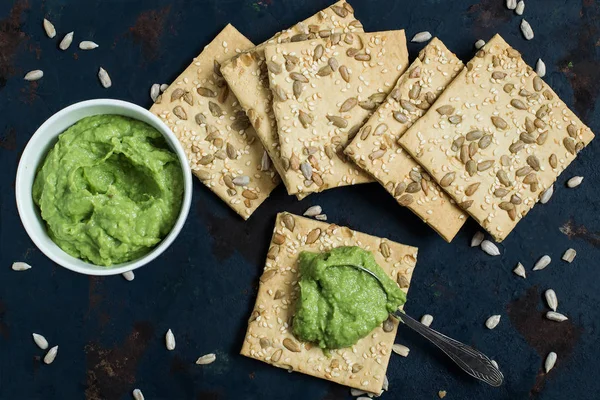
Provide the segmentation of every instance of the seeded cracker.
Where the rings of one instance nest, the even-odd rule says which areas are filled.
[[[420,119],[401,137],[400,142],[450,195],[499,242],[507,236],[517,223],[534,205],[545,190],[551,186],[558,176],[575,158],[577,153],[593,139],[594,135],[567,107],[554,92],[523,60],[518,52],[511,47],[497,34],[477,54],[441,95],[424,117]],[[450,119],[461,122],[453,124]]]
[[[200,180],[245,219],[264,201],[279,182],[279,178],[272,168],[265,168],[260,164],[265,151],[249,121],[215,65],[223,60],[231,57],[236,51],[250,48],[254,45],[241,34],[232,25],[227,25],[193,62],[157,100],[150,110],[161,118],[174,132],[182,144],[193,172]]]
[[[416,161],[401,148],[397,141],[416,120],[420,118],[445,88],[463,68],[463,64],[439,39],[435,38],[420,52],[418,57],[396,83],[395,87],[385,101],[369,119],[345,150],[346,154],[363,169],[373,176],[396,200],[401,206],[406,206],[438,232],[446,241],[450,242],[466,221],[466,215],[434,181],[425,172]]]
[[[296,300],[299,295],[297,265],[298,254],[302,251],[323,252],[335,247],[355,245],[372,252],[378,264],[407,292],[417,256],[417,248],[400,244],[334,225],[286,213],[279,213],[277,219],[264,271],[261,277],[257,300],[249,322],[241,354],[286,369],[307,374],[366,391],[377,393],[381,391],[397,329],[398,321],[384,322],[389,332],[385,332],[382,327],[378,327],[368,336],[358,341],[352,348],[332,350],[330,357],[325,356],[320,348],[298,341],[291,332],[291,324]]]
[[[282,177],[285,170],[280,157],[279,142],[276,123],[272,110],[272,99],[267,72],[267,64],[264,57],[264,47],[271,44],[299,41],[313,39],[320,37],[330,37],[345,32],[363,32],[362,25],[354,16],[354,11],[350,5],[344,1],[340,1],[290,28],[279,33],[262,44],[223,63],[221,70],[231,89],[250,118],[251,122],[264,146],[268,151],[272,161]],[[290,58],[284,69],[293,65],[294,59]],[[283,179],[290,194],[291,192],[284,177]]]
[[[397,79],[408,66],[408,57],[404,30],[371,33],[346,33],[336,39],[331,38],[269,46],[265,48],[266,60],[276,65],[283,66],[286,57],[298,57],[299,63],[288,71],[269,74],[270,85],[274,95],[273,110],[277,121],[282,160],[290,165],[285,176],[290,193],[318,192],[326,189],[372,181],[371,177],[346,159],[343,151],[347,143],[358,131],[370,114],[384,101]]]

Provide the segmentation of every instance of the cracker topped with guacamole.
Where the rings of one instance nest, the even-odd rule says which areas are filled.
[[[332,269],[324,260],[361,262],[363,266],[376,268],[376,264],[398,290],[406,295],[416,262],[417,248],[373,236],[333,224],[314,220],[287,213],[279,213],[277,218],[264,270],[261,276],[256,302],[249,320],[241,354],[290,371],[299,372],[369,392],[379,393],[382,388],[397,330],[398,321],[394,318],[378,323],[389,310],[396,307],[393,300],[390,308],[383,300],[383,290],[371,284],[376,283],[372,277],[367,290],[380,298],[376,301],[368,299],[365,308],[377,309],[377,317],[367,322],[360,335],[351,337],[340,331],[315,333],[314,337],[308,337],[315,329],[295,329],[300,323],[295,319],[303,319],[305,323],[314,318],[301,310],[303,306],[319,303],[320,309],[325,311],[352,305],[353,301],[345,297],[341,302],[324,304],[322,300],[313,301],[302,296],[310,296],[315,291],[306,290],[313,278],[322,279],[321,268]],[[348,278],[345,289],[359,291],[358,280],[368,279],[357,274],[368,275],[364,272],[341,271],[354,275],[356,285]],[[331,292],[318,292],[318,296],[324,299],[341,293],[334,288]],[[401,304],[402,294],[388,296],[388,300],[395,299]],[[315,314],[314,319],[331,320],[320,312]],[[320,348],[320,342],[331,349]],[[357,301],[366,300],[364,293]],[[306,323],[305,327],[315,326]],[[366,319],[361,312],[361,318]]]
[[[324,253],[301,252],[298,260],[301,277],[299,282],[300,293],[293,322],[293,332],[297,338],[307,342],[313,342],[326,349],[337,349],[351,346],[364,337],[389,318],[389,314],[395,311],[406,302],[406,294],[385,273],[375,260],[371,253],[356,246],[336,248]],[[352,265],[362,266],[376,275],[380,282],[372,276],[351,266]]]
[[[176,154],[170,150],[163,136],[154,128],[144,122],[117,115],[98,115],[84,118],[63,132],[38,171],[33,187],[33,198],[47,227],[49,235],[56,244],[69,254],[96,265],[108,266],[134,260],[146,254],[167,235],[175,223],[181,208],[183,196],[183,174]]]

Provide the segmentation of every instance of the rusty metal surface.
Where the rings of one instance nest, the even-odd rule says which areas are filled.
[[[300,374],[293,374],[238,356],[276,213],[283,210],[300,213],[313,203],[322,205],[331,222],[419,247],[419,259],[405,310],[415,316],[432,313],[435,328],[477,347],[499,362],[507,383],[499,389],[488,388],[468,378],[416,334],[401,328],[396,340],[412,348],[409,358],[393,357],[388,372],[391,390],[384,398],[433,399],[440,390],[448,390],[447,399],[594,399],[600,391],[598,335],[598,261],[600,257],[599,178],[597,163],[600,141],[595,140],[559,179],[551,202],[533,209],[501,246],[502,257],[491,258],[468,244],[478,227],[471,220],[449,245],[375,184],[331,190],[298,202],[279,187],[246,223],[199,183],[195,181],[192,211],[179,238],[158,260],[138,271],[133,283],[118,277],[96,278],[77,275],[53,264],[36,249],[20,224],[14,200],[14,178],[20,153],[36,128],[56,111],[77,101],[101,97],[120,98],[148,107],[150,84],[171,81],[228,21],[257,43],[329,4],[320,0],[212,0],[208,1],[4,0],[0,4],[0,399],[129,399],[134,388],[141,387],[147,399],[350,399],[349,389]],[[466,62],[474,53],[473,43],[498,32],[532,64],[541,56],[549,70],[545,79],[597,134],[600,130],[597,98],[600,90],[600,3],[594,0],[527,2],[525,16],[535,29],[535,40],[526,43],[518,30],[520,19],[503,7],[504,0],[410,1],[356,0],[351,2],[367,31],[406,28],[408,37],[424,29],[436,34]],[[559,324],[544,319],[543,290],[553,287],[568,321]],[[58,357],[50,367],[40,361],[44,354],[32,342],[31,332],[43,333],[51,343],[60,345]],[[95,76],[99,65],[110,71],[114,87],[104,90]],[[59,32],[55,41],[44,37],[42,17],[49,16]],[[550,350],[558,353],[557,365],[548,375],[542,372],[543,359]],[[58,38],[74,29],[75,41],[67,52],[57,50]],[[530,272],[534,262],[545,253],[555,260],[544,271]],[[193,364],[197,356],[215,351],[218,361],[206,367]],[[175,332],[178,347],[172,352],[165,351],[164,334],[169,328]],[[34,84],[21,80],[25,72],[40,68],[46,75]],[[569,246],[579,251],[573,265],[560,261],[560,257]],[[563,183],[574,174],[586,177],[578,189],[567,189]],[[100,43],[100,48],[84,53],[75,44],[85,39]],[[500,325],[491,332],[483,324],[491,314],[502,314]],[[27,261],[34,268],[23,273],[10,270],[12,261]],[[510,272],[519,260],[527,267],[526,281]],[[412,58],[423,45],[409,44]]]

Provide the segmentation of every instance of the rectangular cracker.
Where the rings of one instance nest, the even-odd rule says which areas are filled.
[[[270,86],[274,94],[273,109],[277,123],[281,148],[281,155],[286,171],[284,176],[290,193],[319,192],[326,189],[372,181],[371,177],[346,159],[343,149],[373,111],[384,101],[397,79],[408,66],[408,55],[404,30],[371,33],[345,33],[333,43],[331,38],[269,46],[264,49],[267,62],[274,66],[269,74]],[[283,68],[287,58],[298,57],[299,63],[288,71]],[[293,92],[299,83],[303,88],[301,94]],[[315,55],[315,51],[323,53],[318,60]],[[280,69],[279,73],[272,72]]]
[[[260,140],[256,140],[256,134],[233,94],[228,91],[227,86],[215,65],[232,56],[237,49],[246,50],[254,45],[231,25],[227,25],[190,65],[168,88],[160,97],[150,110],[171,128],[182,144],[193,172],[206,186],[223,200],[236,212],[246,220],[269,195],[279,182],[279,177],[269,164],[267,156]],[[244,186],[245,176],[250,181]]]
[[[441,95],[425,116],[418,120],[400,139],[400,143],[457,202],[499,242],[503,240],[534,205],[542,193],[553,184],[557,177],[576,157],[576,153],[591,141],[594,136],[590,129],[582,123],[556,94],[523,60],[518,52],[511,47],[497,34],[475,56]],[[460,139],[470,133],[473,140],[479,135],[471,131],[483,132],[484,141]],[[491,135],[492,140],[488,147],[481,148]],[[479,170],[470,176],[466,168]],[[495,162],[491,168],[485,169],[488,165],[487,160]],[[550,157],[557,160],[554,168],[551,163]],[[526,167],[532,168],[531,172],[526,171]]]
[[[280,32],[262,44],[223,63],[221,67],[221,72],[243,108],[250,118],[251,122],[264,146],[267,150],[279,174],[283,177],[285,170],[281,162],[278,135],[276,123],[272,110],[272,101],[264,55],[264,47],[273,44],[329,36],[335,33],[352,32],[363,32],[362,24],[355,19],[352,7],[346,2],[342,0],[286,30]],[[284,178],[284,184],[288,186]]]
[[[339,246],[358,246],[373,253],[376,261],[391,278],[399,282],[401,289],[407,292],[415,265],[418,249],[351,230],[347,228],[286,213],[278,213],[265,268],[261,278],[256,303],[250,319],[241,354],[278,367],[310,375],[355,388],[376,393],[381,391],[397,329],[398,322],[393,318],[393,330],[386,333],[380,326],[366,337],[360,340],[351,348],[331,350],[331,357],[326,357],[320,347],[298,341],[291,332],[291,323],[295,310],[295,301],[299,295],[297,258],[301,251],[323,252]]]
[[[446,241],[450,242],[466,221],[466,215],[450,198],[426,173],[414,159],[401,148],[397,141],[415,121],[421,117],[437,97],[454,78],[463,67],[463,63],[437,38],[433,38],[420,52],[418,57],[398,80],[394,88],[385,101],[368,120],[345,150],[345,154],[372,176],[393,196],[400,205],[406,206],[441,235]]]

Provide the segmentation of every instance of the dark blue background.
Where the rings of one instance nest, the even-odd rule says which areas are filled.
[[[600,231],[597,158],[600,154],[600,139],[593,141],[558,181],[550,204],[537,206],[501,245],[502,256],[493,258],[468,245],[478,226],[470,220],[450,245],[406,209],[402,208],[376,184],[330,190],[298,202],[279,187],[246,223],[196,180],[192,210],[180,236],[167,252],[128,282],[121,277],[96,278],[78,275],[53,264],[35,248],[20,224],[14,200],[14,178],[19,157],[28,139],[43,121],[64,107],[78,101],[102,97],[119,98],[150,107],[149,90],[152,83],[171,82],[229,21],[256,43],[329,5],[325,0],[212,0],[208,1],[142,0],[1,0],[0,9],[0,399],[130,399],[132,388],[141,387],[147,399],[349,399],[349,389],[300,374],[293,374],[238,356],[276,213],[283,210],[300,213],[313,204],[321,204],[332,222],[419,247],[419,257],[406,310],[416,317],[432,313],[435,328],[476,346],[497,360],[506,377],[506,385],[495,390],[470,379],[415,334],[401,327],[396,340],[412,348],[408,359],[393,355],[388,372],[391,390],[385,398],[434,399],[440,389],[448,390],[448,399],[594,399],[600,394],[598,331]],[[593,0],[528,0],[525,15],[535,31],[535,39],[527,43],[519,32],[520,19],[503,7],[504,0],[410,1],[356,0],[351,3],[367,31],[405,28],[408,36],[426,29],[438,36],[466,62],[474,54],[473,43],[498,32],[532,64],[541,56],[549,69],[545,79],[591,128],[600,133],[597,98],[600,91],[600,5]],[[571,318],[560,324],[544,320],[543,291],[551,286],[559,296],[559,310]],[[60,348],[55,362],[49,367],[40,362],[43,352],[32,343],[31,332],[41,333]],[[556,367],[546,376],[540,369],[549,350],[559,353]],[[104,90],[96,77],[99,65],[110,71],[114,87]],[[545,271],[531,273],[532,264],[545,253],[555,260]],[[54,22],[59,35],[53,40],[47,39],[41,26],[44,15]],[[73,29],[76,40],[66,53],[56,49],[60,38]],[[198,355],[215,351],[218,362],[204,367],[193,364]],[[34,84],[23,81],[23,74],[32,69],[44,69],[45,77]],[[175,333],[178,347],[172,352],[165,351],[164,334],[170,327]],[[574,264],[563,263],[559,257],[570,246],[579,252]],[[567,189],[563,183],[574,174],[586,177],[578,189]],[[491,332],[483,324],[491,314],[502,314],[500,325]],[[76,45],[84,39],[97,41],[99,49],[81,52]],[[519,260],[530,274],[526,280],[516,277],[511,271]],[[12,261],[27,261],[34,269],[24,272],[11,271]],[[423,45],[409,44],[412,58]]]

